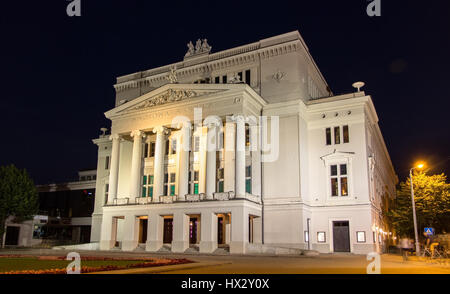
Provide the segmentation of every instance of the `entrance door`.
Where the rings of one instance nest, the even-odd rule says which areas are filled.
[[[198,219],[196,218],[190,218],[189,231],[189,243],[192,244],[196,244],[197,242],[197,231]]]
[[[5,245],[18,245],[18,241],[19,237],[20,227],[16,226],[8,226],[6,232]]]
[[[333,236],[334,252],[350,252],[350,245],[349,226],[349,222],[347,221],[333,221]]]
[[[163,243],[167,244],[172,243],[173,222],[173,219],[169,218],[171,219],[164,219],[164,224],[163,239]]]
[[[222,217],[218,217],[218,244],[224,244],[224,240],[223,235],[224,237],[224,229],[223,231],[224,223],[224,218]]]
[[[139,243],[146,243],[147,239],[147,233],[148,223],[148,219],[140,219],[139,222]]]

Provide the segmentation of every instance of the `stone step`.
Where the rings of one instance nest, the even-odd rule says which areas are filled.
[[[229,249],[229,247],[219,247],[221,248],[217,248],[213,253],[213,254],[218,255],[228,255],[230,254]]]

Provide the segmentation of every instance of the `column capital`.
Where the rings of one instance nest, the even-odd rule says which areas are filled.
[[[112,134],[109,136],[109,140],[117,140],[121,138],[119,134]]]
[[[240,123],[244,122],[245,123],[247,119],[246,118],[243,114],[235,114],[237,115],[227,116],[227,121],[225,122],[231,123],[229,122],[234,123]]]
[[[131,137],[145,137],[145,133],[143,131],[139,130],[135,130],[130,133]]]
[[[156,134],[156,133],[159,134],[168,134],[169,131],[168,128],[167,128],[163,126],[156,126],[158,127],[154,127],[152,132]]]

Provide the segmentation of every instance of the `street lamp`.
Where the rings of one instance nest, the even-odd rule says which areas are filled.
[[[425,166],[424,165],[423,163],[419,163],[414,167],[410,169],[410,176],[411,194],[412,208],[413,214],[414,230],[415,236],[416,256],[419,256],[420,254],[420,249],[418,237],[417,223],[415,207],[414,195],[413,182],[413,178],[412,171],[417,168],[417,169],[421,169]]]

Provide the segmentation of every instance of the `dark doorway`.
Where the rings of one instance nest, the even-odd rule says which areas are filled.
[[[218,217],[218,244],[224,244],[224,239],[223,237],[224,233],[224,228],[223,230],[224,224],[224,218],[222,217]]]
[[[171,219],[167,218],[168,219],[164,219],[164,224],[163,239],[163,243],[166,244],[172,243],[173,222],[173,221],[172,217]]]
[[[347,221],[333,221],[333,236],[334,252],[350,252],[350,245],[349,226],[349,222]]]
[[[139,243],[146,243],[147,241],[147,233],[148,223],[148,219],[140,219],[139,222]]]
[[[8,226],[6,231],[5,244],[6,245],[18,245],[20,227],[14,226]]]
[[[190,218],[189,231],[189,243],[192,244],[196,244],[197,242],[197,235],[198,219],[196,218]]]

